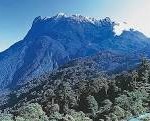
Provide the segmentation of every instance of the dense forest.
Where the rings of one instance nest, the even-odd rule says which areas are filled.
[[[0,121],[122,121],[120,120],[128,121],[131,117],[140,115],[149,111],[150,103],[150,62],[147,58],[143,58],[136,68],[118,73],[110,74],[105,73],[100,71],[96,66],[98,65],[91,60],[72,62],[65,65],[61,67],[57,70],[49,74],[48,73],[44,75],[37,79],[32,80],[26,84],[18,86],[16,90],[10,93],[5,101],[6,102],[1,103],[1,107]],[[150,117],[146,119],[143,119],[143,121],[149,121]]]

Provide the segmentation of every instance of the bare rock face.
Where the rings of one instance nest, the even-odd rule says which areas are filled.
[[[10,88],[15,88],[16,85],[18,85],[28,82],[25,80],[29,80],[37,77],[47,72],[53,71],[53,70],[66,63],[73,59],[93,55],[100,52],[101,53],[108,51],[124,56],[124,55],[129,56],[136,57],[137,60],[142,55],[150,56],[150,39],[145,36],[141,33],[133,30],[128,31],[124,31],[120,36],[115,36],[114,29],[115,23],[108,18],[102,19],[103,20],[98,20],[91,18],[84,17],[80,15],[76,15],[68,16],[64,14],[58,14],[58,15],[48,18],[37,17],[33,22],[33,24],[27,35],[26,35],[24,39],[11,46],[10,48],[0,54],[0,87],[1,89],[9,87]],[[114,69],[116,66],[114,62],[108,59],[104,62],[110,61]]]

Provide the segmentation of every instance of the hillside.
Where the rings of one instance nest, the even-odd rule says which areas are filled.
[[[137,116],[149,110],[150,98],[149,96],[150,92],[150,62],[144,58],[134,69],[124,72],[118,74],[108,75],[100,71],[97,67],[98,63],[95,63],[91,58],[88,62],[86,57],[86,61],[82,60],[73,61],[67,64],[50,74],[48,73],[43,76],[37,80],[37,79],[30,81],[28,84],[20,86],[14,91],[9,94],[7,102],[3,105],[1,105],[1,109],[5,112],[2,116],[3,118],[6,114],[7,117],[11,118],[11,116],[18,121],[20,121],[20,118],[32,120],[34,120],[35,115],[39,121],[54,121],[52,120],[61,121],[59,120],[68,121],[96,121],[100,120],[105,121],[120,121],[124,119],[127,120],[133,116]],[[8,113],[14,114],[9,116]],[[42,113],[37,113],[40,111]]]

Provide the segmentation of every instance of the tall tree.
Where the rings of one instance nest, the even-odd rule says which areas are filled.
[[[94,116],[98,110],[98,104],[94,97],[94,96],[89,95],[86,99],[87,107],[87,111],[88,113],[92,113]]]
[[[77,106],[77,102],[75,93],[72,89],[71,86],[68,82],[64,82],[60,84],[56,92],[57,96],[57,100],[59,101],[60,105],[63,110],[68,110],[66,109],[73,108],[76,104]]]

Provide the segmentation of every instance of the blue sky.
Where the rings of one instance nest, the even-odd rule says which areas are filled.
[[[135,28],[143,32],[147,35],[150,36],[150,15],[149,13],[150,9],[149,4],[150,6],[150,0],[0,0],[0,51],[4,50],[14,43],[22,39],[27,33],[31,26],[32,22],[34,18],[40,15],[43,16],[52,16],[60,12],[61,12],[65,13],[69,15],[74,14],[80,14],[85,16],[89,16],[99,18],[109,17],[118,22],[122,22],[126,21],[129,25],[123,25],[119,28],[118,32],[122,28],[130,26]]]

